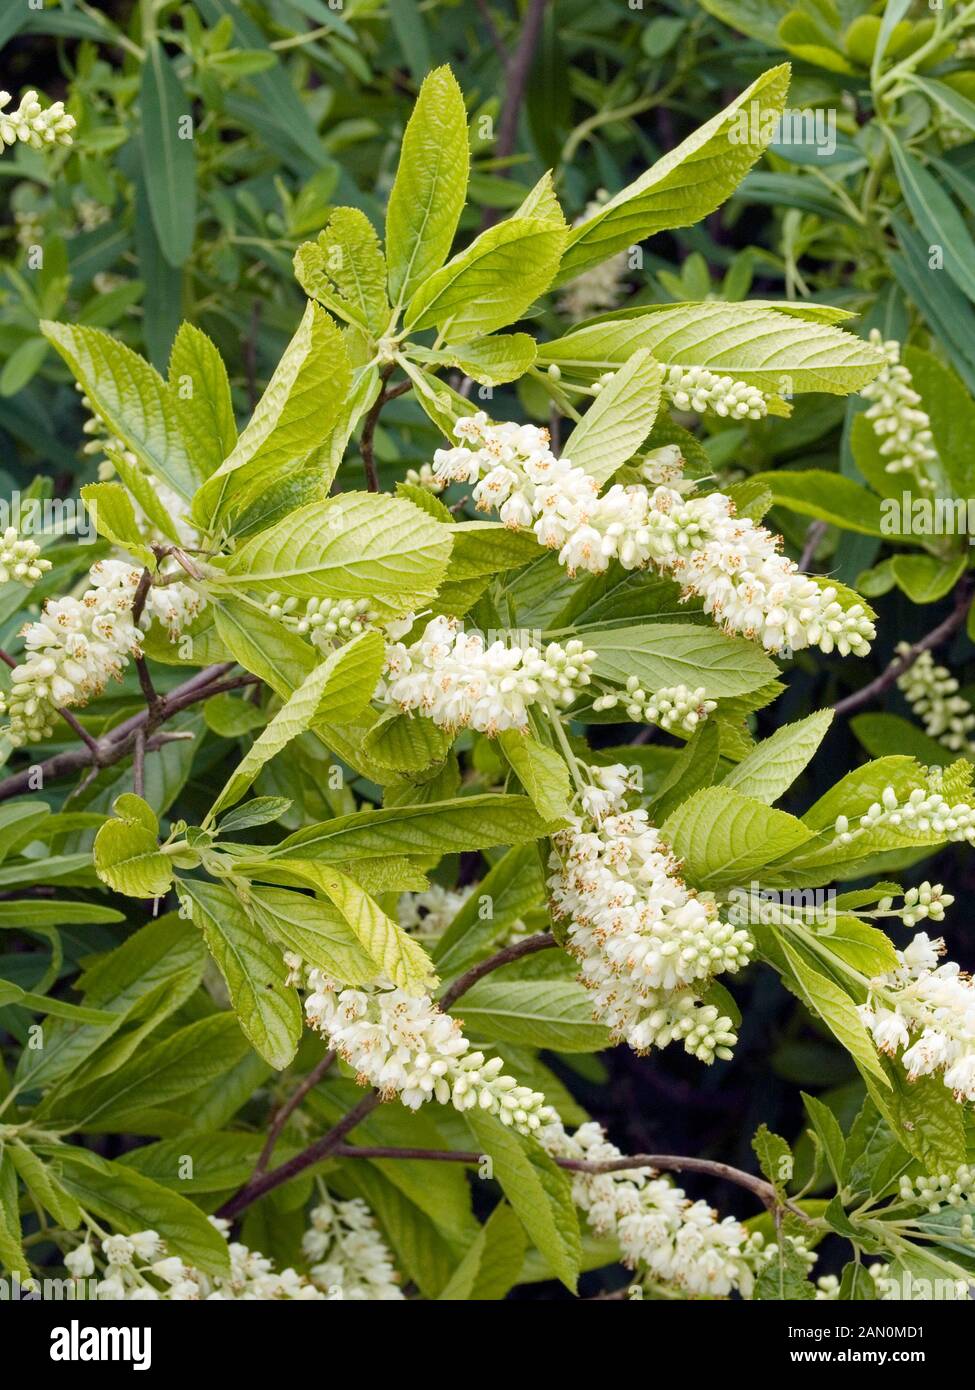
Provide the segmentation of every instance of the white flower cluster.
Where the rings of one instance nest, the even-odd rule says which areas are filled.
[[[930,651],[924,651],[898,679],[897,684],[915,713],[922,719],[925,730],[930,736],[952,751],[965,752],[975,749],[975,739],[971,737],[975,724],[975,712],[968,700],[958,694],[959,684],[946,667],[936,664]],[[910,651],[909,643],[900,643],[896,651],[902,655]]]
[[[934,922],[944,921],[945,909],[953,904],[954,896],[944,892],[942,883],[933,884],[926,880],[917,886],[909,888],[904,894],[903,906],[896,915],[900,916],[905,926],[914,927],[918,922],[929,919]]]
[[[572,1195],[596,1233],[617,1237],[624,1264],[689,1295],[720,1297],[739,1289],[746,1297],[752,1286],[751,1249],[747,1229],[733,1217],[722,1219],[703,1201],[691,1202],[680,1188],[644,1167],[600,1174],[572,1173]],[[590,1122],[579,1127],[570,1137],[559,1122],[547,1127],[542,1137],[543,1146],[555,1157],[578,1161],[607,1162],[624,1157],[619,1149],[606,1139],[600,1125]]]
[[[888,785],[883,791],[881,801],[873,803],[860,818],[858,831],[844,814],[836,818],[835,831],[838,842],[844,844],[852,843],[858,833],[875,828],[892,828],[907,836],[934,835],[949,841],[967,841],[975,844],[975,808],[963,802],[950,805],[940,792],[916,788],[902,801],[894,788]]]
[[[361,1199],[340,1200],[328,1195],[309,1213],[310,1225],[303,1236],[302,1249],[309,1264],[310,1280],[332,1298],[354,1301],[401,1301],[404,1297],[389,1249],[378,1230],[372,1213]]]
[[[722,418],[741,419],[761,419],[768,414],[768,401],[766,395],[756,387],[725,375],[720,375],[702,367],[684,367],[672,365],[667,368],[663,383],[663,393],[680,410],[702,414],[710,410]]]
[[[66,1255],[63,1262],[74,1279],[87,1279],[99,1273],[95,1294],[101,1299],[143,1301],[310,1300],[323,1301],[327,1296],[292,1268],[276,1273],[270,1259],[240,1243],[229,1243],[230,1275],[222,1277],[207,1274],[176,1256],[165,1256],[165,1245],[156,1231],[148,1230],[127,1235],[109,1235],[93,1242],[90,1233],[84,1242]],[[209,1221],[227,1238],[230,1223],[212,1216]]]
[[[368,599],[334,599],[313,597],[303,603],[295,596],[284,597],[275,591],[267,596],[267,608],[270,616],[280,621],[292,631],[301,636],[308,636],[314,645],[324,652],[332,651],[333,646],[359,635],[377,619]]]
[[[590,680],[590,669],[596,653],[586,650],[582,642],[574,639],[563,646],[553,642],[544,648],[510,645],[499,639],[486,646],[481,635],[464,633],[457,618],[437,617],[427,624],[421,637],[408,647],[397,641],[386,649],[386,699],[404,710],[415,710],[448,730],[471,727],[490,736],[507,729],[525,729],[530,705],[546,701],[563,706],[571,704]]]
[[[305,1019],[355,1071],[360,1085],[373,1085],[386,1100],[398,1095],[404,1104],[413,1110],[430,1100],[452,1105],[459,1111],[480,1107],[527,1136],[537,1130],[551,1113],[543,1095],[519,1084],[504,1072],[501,1058],[486,1059],[482,1052],[472,1051],[459,1021],[441,1011],[429,994],[414,995],[381,980],[364,990],[344,987],[316,968],[307,969],[299,957],[286,952],[290,983],[298,983],[308,990],[304,1002]]]
[[[900,1177],[899,1194],[902,1201],[924,1205],[929,1213],[934,1214],[945,1206],[958,1207],[970,1207],[975,1199],[975,1167],[964,1163],[952,1172],[933,1176],[920,1176],[913,1179],[906,1175]],[[972,1234],[973,1224],[971,1213],[965,1213],[960,1234],[970,1238]]]
[[[864,655],[875,635],[875,627],[862,603],[844,609],[835,586],[822,587],[779,552],[777,538],[749,518],[736,518],[732,500],[720,492],[686,499],[673,487],[613,484],[601,497],[595,480],[565,458],[557,459],[548,447],[548,432],[531,425],[491,424],[483,412],[459,420],[454,431],[464,444],[434,454],[438,477],[475,483],[473,497],[481,509],[498,508],[502,522],[513,527],[532,527],[540,543],[559,550],[559,558],[572,575],[580,569],[602,574],[615,559],[627,570],[653,566],[682,585],[684,598],[702,597],[704,609],[730,631],[761,640],[769,650],[815,646],[828,653]]]
[[[619,304],[627,287],[626,274],[629,267],[627,251],[624,249],[585,271],[570,281],[559,301],[559,309],[575,322],[613,308]],[[581,226],[600,212],[609,200],[608,192],[601,188],[574,222],[573,226]]]
[[[59,708],[82,706],[102,692],[109,679],[119,679],[130,658],[141,655],[141,632],[132,619],[131,612],[141,571],[122,561],[106,560],[95,563],[89,574],[91,586],[78,598],[69,595],[46,603],[40,619],[24,628],[25,650],[23,661],[11,672],[11,690],[0,706],[9,717],[7,733],[16,747],[51,735]],[[185,583],[150,588],[140,622],[145,629],[156,616],[165,624],[173,638],[195,615],[204,600]]]
[[[400,926],[417,939],[425,941],[436,941],[443,935],[457,913],[473,892],[473,885],[457,890],[449,889],[433,882],[428,890],[418,893],[403,893],[397,902],[397,919]]]
[[[612,692],[598,698],[593,704],[594,711],[608,710],[622,703],[627,717],[634,722],[655,723],[667,731],[677,728],[691,735],[716,707],[716,702],[706,698],[706,687],[700,687],[693,690],[683,683],[653,692],[644,691],[638,677],[630,676],[627,680],[624,693]]]
[[[12,98],[10,93],[0,90],[0,149],[20,141],[38,150],[52,144],[68,145],[72,143],[72,131],[76,124],[74,117],[66,113],[63,102],[58,101],[46,108],[42,107],[37,91],[31,90],[25,93],[16,109],[5,110]]]
[[[858,1011],[879,1049],[893,1055],[903,1048],[900,1059],[911,1081],[922,1075],[942,1073],[944,1082],[958,1100],[975,1100],[975,986],[955,962],[937,963],[945,948],[943,941],[920,932],[904,950],[898,952],[898,966],[894,971],[871,981],[867,1002]]]
[[[15,581],[29,587],[38,581],[46,571],[51,570],[51,562],[41,557],[39,545],[35,541],[21,537],[16,527],[11,526],[6,528],[0,537],[0,585]]]
[[[549,884],[554,915],[569,921],[567,948],[580,964],[580,980],[594,993],[594,1016],[640,1054],[679,1039],[687,1052],[705,1062],[729,1058],[736,1039],[732,1020],[698,998],[710,979],[721,972],[736,972],[748,963],[753,944],[748,933],[721,920],[714,899],[687,888],[679,875],[680,865],[642,809],[606,816],[601,823],[587,826],[580,820],[554,838]]]
[[[884,352],[888,364],[873,381],[861,389],[860,395],[872,403],[865,413],[876,435],[883,440],[880,451],[887,460],[886,471],[890,473],[913,472],[921,489],[933,490],[936,483],[927,475],[927,465],[936,461],[938,456],[934,448],[929,416],[921,407],[921,396],[913,389],[911,373],[900,361],[900,344],[895,340],[884,341],[878,328],[870,332],[870,343]]]

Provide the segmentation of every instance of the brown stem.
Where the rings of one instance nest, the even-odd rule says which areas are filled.
[[[821,520],[813,520],[807,529],[804,546],[799,562],[799,570],[804,573],[808,572],[815,558],[815,554],[827,531],[827,523]]]
[[[950,614],[939,624],[906,651],[898,655],[879,676],[858,691],[835,704],[833,708],[836,715],[846,715],[869,703],[887,691],[905,671],[911,668],[923,652],[933,649],[953,635],[965,620],[972,596],[973,578],[965,574],[956,587],[954,605]]]
[[[498,137],[494,152],[496,158],[506,158],[512,154],[516,143],[518,123],[525,91],[541,32],[547,0],[529,0],[518,44],[507,65],[505,97],[502,108]]]
[[[550,932],[543,932],[507,946],[493,956],[477,964],[455,980],[438,1001],[439,1007],[445,1012],[449,1010],[459,997],[469,990],[478,980],[507,964],[531,954],[554,947],[557,943]]]
[[[651,1154],[639,1154],[605,1161],[577,1160],[554,1157],[554,1162],[566,1171],[594,1174],[649,1168],[657,1171],[696,1172],[733,1183],[751,1192],[771,1211],[777,1211],[783,1205],[772,1185],[763,1179],[722,1162],[686,1156]],[[422,1148],[403,1148],[387,1146],[362,1146],[338,1144],[330,1151],[332,1157],[375,1159],[407,1159],[478,1164],[484,1155],[474,1151],[427,1150]]]
[[[333,1049],[326,1053],[318,1064],[306,1076],[292,1094],[275,1112],[270,1125],[266,1142],[260,1154],[254,1172],[256,1176],[266,1171],[278,1139],[291,1115],[309,1092],[316,1086],[330,1068],[335,1060],[336,1054]]]
[[[390,397],[386,391],[386,384],[396,365],[390,362],[380,373],[380,390],[364,421],[360,441],[360,451],[364,466],[368,491],[379,492],[380,487],[374,454],[374,434],[381,410]]]
[[[144,784],[146,741],[145,730],[141,728],[136,731],[133,754],[133,792],[140,797],[144,795]]]

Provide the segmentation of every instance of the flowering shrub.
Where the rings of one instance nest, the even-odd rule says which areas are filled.
[[[955,893],[911,870],[946,846],[975,844],[971,701],[930,652],[968,613],[962,552],[862,558],[866,596],[813,561],[843,525],[880,540],[880,506],[908,477],[933,497],[950,471],[944,403],[917,386],[950,373],[818,297],[628,296],[629,252],[648,237],[693,227],[748,190],[786,107],[790,68],[771,66],[639,175],[566,215],[572,160],[510,196],[471,166],[470,97],[443,64],[424,76],[382,194],[357,205],[337,175],[308,226],[296,213],[284,240],[304,299],[262,392],[190,317],[165,342],[147,322],[135,347],[88,312],[63,316],[63,288],[36,303],[34,338],[6,384],[60,391],[83,416],[85,482],[49,527],[24,522],[56,501],[44,477],[21,495],[0,540],[5,656],[0,795],[0,924],[25,946],[0,961],[0,1264],[25,1280],[58,1271],[90,1296],[114,1299],[500,1299],[536,1284],[585,1297],[795,1299],[969,1298],[975,1281],[969,1134],[975,1091],[975,991],[960,954],[918,926],[951,924]],[[646,1151],[606,1125],[604,1054],[627,1075],[665,1077],[692,1096],[730,1072],[783,989],[797,1004],[786,1032],[805,1034],[833,1071],[786,1114],[791,1142],[754,1115],[751,1159]],[[218,71],[269,73],[260,30],[237,49],[206,6],[171,35],[144,32],[143,138],[172,118],[165,40],[182,45],[203,100],[237,120]],[[735,471],[733,454],[850,400],[861,482],[823,468]],[[0,139],[36,159],[72,160],[95,122],[30,92],[0,113]],[[873,644],[896,645],[868,600],[896,587],[939,599],[958,584],[953,614],[869,679]],[[840,710],[898,686],[922,727],[857,729],[872,758],[846,770],[822,749]],[[189,287],[209,269],[150,179],[153,237]],[[820,671],[863,690],[804,712],[793,691]],[[794,559],[767,514],[773,506],[819,525]]]

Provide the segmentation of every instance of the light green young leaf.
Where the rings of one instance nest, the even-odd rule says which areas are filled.
[[[114,544],[123,547],[144,566],[155,568],[154,554],[145,542],[135,515],[131,499],[125,489],[118,482],[102,482],[83,486],[80,490],[81,496],[99,534]]]
[[[351,372],[341,333],[331,318],[310,301],[300,322],[250,420],[228,457],[198,492],[193,504],[193,516],[202,527],[222,522],[230,511],[244,506],[271,481],[310,456],[325,443],[330,428],[338,416],[351,386]]]
[[[518,379],[533,365],[537,354],[535,340],[526,333],[496,334],[456,345],[447,345],[436,351],[418,348],[411,345],[410,353],[417,361],[454,367],[478,383],[488,386],[500,385]]]
[[[303,597],[368,598],[386,614],[401,614],[432,599],[445,572],[451,544],[451,529],[437,522],[416,507],[402,499],[365,493],[349,493],[295,510],[277,524],[241,545],[225,566],[228,578],[245,581],[249,587]]]
[[[785,941],[780,939],[780,946],[790,969],[791,979],[785,981],[813,1014],[821,1019],[851,1056],[865,1076],[876,1077],[886,1089],[890,1089],[891,1083],[869,1035],[850,996],[839,986],[816,970]]]
[[[771,805],[784,793],[813,757],[832,722],[832,710],[821,710],[793,724],[783,726],[761,743],[727,774],[721,785]]]
[[[385,237],[390,299],[401,307],[419,285],[441,267],[448,256],[466,196],[469,168],[469,149],[464,98],[449,67],[435,68],[424,80],[404,135],[398,169],[388,204]]]
[[[606,260],[609,256],[658,232],[697,223],[727,199],[769,143],[785,101],[790,72],[787,64],[766,71],[726,108],[687,137],[635,181],[616,194],[601,211],[572,231],[557,281],[561,284]]]
[[[843,1176],[846,1159],[846,1145],[840,1125],[832,1110],[820,1100],[802,1091],[801,1096],[811,1124],[820,1141],[836,1185],[839,1190],[843,1185]]]
[[[610,479],[619,467],[633,456],[652,429],[659,407],[662,370],[647,348],[633,353],[629,360],[602,387],[599,394],[569,438],[564,451],[574,466],[581,468],[601,485]]]
[[[238,802],[266,763],[309,727],[317,716],[341,722],[358,714],[369,701],[382,669],[384,654],[384,643],[379,631],[373,630],[363,633],[332,653],[303,681],[254,742],[228,780],[207,815],[206,824],[222,811]]]
[[[570,813],[571,788],[569,774],[563,757],[556,751],[540,743],[530,735],[510,730],[500,733],[498,741],[504,754],[542,819],[553,824],[565,821]]]
[[[179,900],[203,933],[208,947],[225,980],[237,1019],[249,1042],[272,1067],[282,1071],[292,1060],[302,1033],[303,1016],[296,992],[285,983],[287,973],[281,952],[268,942],[260,928],[250,921],[234,894],[228,888],[205,880],[176,880]]]
[[[439,1301],[485,1301],[502,1299],[514,1284],[518,1282],[526,1247],[524,1230],[517,1216],[506,1201],[496,1207],[457,1267],[448,1283],[439,1296]]]
[[[169,363],[168,382],[176,407],[178,421],[188,451],[196,464],[205,476],[212,474],[232,451],[238,438],[227,371],[219,352],[209,337],[194,325],[184,321],[176,334]]]
[[[57,1224],[67,1230],[74,1230],[80,1225],[82,1217],[79,1205],[57,1179],[50,1165],[43,1162],[40,1157],[18,1139],[9,1148],[10,1158],[26,1187],[36,1201],[53,1216]]]
[[[248,893],[249,908],[267,935],[277,939],[284,950],[294,951],[308,963],[327,971],[331,976],[350,985],[364,984],[374,979],[379,972],[380,966],[367,952],[340,912],[329,901],[280,888],[251,884]]]
[[[532,218],[511,218],[483,231],[473,243],[422,284],[414,294],[405,313],[405,326],[409,332],[436,326],[442,329],[449,325],[451,336],[462,339],[490,333],[519,319],[553,281],[568,231],[557,224]]]
[[[847,477],[817,469],[794,471],[779,470],[755,475],[752,481],[769,489],[775,503],[799,514],[825,521],[851,531],[873,536],[890,535],[881,501],[865,488]]]
[[[125,819],[113,819],[106,822],[96,834],[93,849],[94,863],[98,877],[116,891],[131,897],[147,899],[161,897],[168,891],[172,881],[172,865],[168,856],[160,851],[155,833],[136,821]]]
[[[747,884],[754,873],[775,857],[789,852],[810,839],[812,832],[796,818],[722,785],[698,791],[674,811],[662,828],[662,833],[684,863],[684,869],[695,886],[708,889]]]
[[[868,384],[885,365],[881,351],[853,334],[826,323],[807,321],[783,312],[740,303],[707,302],[664,306],[660,311],[635,319],[614,319],[579,328],[539,348],[538,363],[586,368],[597,374],[620,365],[639,349],[647,348],[664,365],[701,366],[752,385],[764,391],[786,395],[810,391],[846,394]]]
[[[428,719],[391,709],[369,731],[361,743],[364,756],[385,768],[406,773],[418,773],[444,761],[454,738],[451,734]]]
[[[295,274],[308,295],[345,319],[360,324],[378,338],[389,325],[391,312],[386,295],[386,265],[376,232],[363,212],[356,208],[341,207],[334,210],[327,224],[314,243],[304,243],[295,254]]]
[[[42,320],[41,330],[70,368],[97,413],[113,435],[118,436],[148,470],[189,502],[204,474],[189,456],[179,426],[179,414],[167,383],[145,360],[101,330]]]

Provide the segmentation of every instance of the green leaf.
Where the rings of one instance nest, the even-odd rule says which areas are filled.
[[[581,468],[601,485],[610,479],[619,467],[630,459],[650,433],[659,409],[662,372],[660,365],[646,348],[633,353],[629,359],[601,388],[600,392],[567,442],[565,453],[574,466]]]
[[[727,774],[721,785],[771,805],[783,794],[810,762],[832,722],[832,710],[821,710],[795,723],[783,726],[762,742]]]
[[[846,1145],[840,1125],[832,1110],[821,1101],[805,1092],[800,1092],[807,1115],[815,1133],[819,1139],[837,1189],[842,1188],[846,1159]]]
[[[494,1174],[531,1240],[570,1292],[575,1292],[582,1256],[578,1220],[568,1177],[534,1141],[522,1138],[483,1111],[467,1110],[464,1117],[482,1153],[491,1159]]]
[[[465,1024],[465,1029],[473,1038],[543,1048],[566,1053],[599,1051],[611,1045],[609,1029],[593,1021],[592,997],[586,987],[569,980],[510,980],[498,981],[487,979],[475,984],[454,1008]]]
[[[436,68],[424,80],[403,138],[398,169],[388,203],[385,238],[390,299],[401,308],[417,287],[441,267],[448,256],[465,199],[469,170],[469,152],[466,111],[463,96],[449,67]]]
[[[234,1010],[245,1036],[270,1065],[280,1071],[292,1060],[302,1033],[303,1016],[296,992],[286,984],[286,970],[281,953],[267,941],[260,929],[250,921],[233,893],[221,885],[195,880],[177,880],[179,900],[202,931],[208,947],[226,982]]]
[[[151,1115],[145,1127],[142,1118],[152,1108],[194,1093],[232,1069],[250,1049],[234,1016],[220,1012],[186,1026],[135,1055],[125,1066],[84,1086],[76,1087],[42,1107],[39,1112],[51,1128],[96,1133],[124,1132],[151,1133]]]
[[[556,283],[560,284],[605,261],[609,256],[658,232],[696,223],[720,206],[734,190],[771,140],[776,117],[781,113],[789,83],[789,66],[784,65],[767,70],[729,105],[656,162],[649,170],[614,196],[601,211],[572,231]]]
[[[687,624],[654,623],[642,626],[585,630],[586,645],[597,652],[594,673],[624,686],[629,675],[636,674],[643,686],[652,691],[682,683],[694,688],[703,685],[710,698],[739,696],[758,689],[778,675],[776,666],[756,644],[743,638],[730,637],[710,627]]]
[[[318,715],[341,722],[356,716],[365,706],[371,697],[382,670],[385,645],[378,630],[363,633],[329,655],[302,683],[269,723],[247,752],[228,780],[207,815],[207,824],[218,814],[240,800],[266,763],[309,727]]]
[[[179,427],[179,414],[167,383],[146,361],[101,330],[42,320],[40,329],[66,362],[92,404],[92,408],[113,435],[120,437],[147,470],[189,502],[202,476],[191,459]]]
[[[363,811],[305,827],[285,839],[272,853],[273,862],[295,859],[341,864],[364,858],[396,854],[432,857],[501,845],[521,844],[543,837],[547,828],[526,797],[487,793],[420,805]]]
[[[889,528],[885,524],[884,512],[879,499],[851,479],[821,470],[811,469],[800,471],[776,471],[755,475],[753,481],[768,489],[775,503],[799,514],[823,520],[851,531],[874,536],[889,535]]]
[[[496,1207],[457,1267],[439,1297],[439,1301],[486,1301],[502,1299],[514,1284],[518,1282],[526,1247],[524,1228],[510,1205],[503,1201]]]
[[[633,352],[648,348],[663,365],[702,366],[782,396],[814,390],[844,395],[870,382],[885,365],[882,353],[859,337],[827,323],[802,320],[788,313],[751,304],[708,301],[694,304],[666,305],[637,319],[621,317],[581,327],[539,348],[538,365],[556,364],[601,373],[629,359]]]
[[[938,601],[952,590],[967,566],[968,556],[963,554],[951,559],[940,559],[932,556],[915,554],[917,555],[895,555],[891,561],[891,572],[898,586],[915,604],[926,604]]]
[[[780,941],[781,946],[793,979],[787,982],[812,1013],[822,1019],[840,1043],[851,1055],[865,1076],[878,1078],[888,1089],[891,1084],[882,1063],[850,997],[837,985],[814,969],[784,941]]]
[[[535,340],[526,333],[496,334],[455,345],[447,345],[436,351],[419,349],[411,345],[410,354],[420,361],[452,366],[479,383],[488,386],[495,386],[518,379],[533,365],[537,354]]]
[[[417,773],[444,762],[454,737],[429,719],[391,709],[376,722],[363,739],[362,748],[365,757],[383,767],[406,773]]]
[[[902,361],[911,373],[913,387],[921,395],[923,409],[929,416],[935,448],[957,498],[965,500],[967,521],[967,501],[975,488],[975,400],[954,371],[929,352],[911,345],[902,353]],[[897,496],[904,490],[899,481]]]
[[[313,303],[309,301],[297,331],[282,356],[250,420],[229,455],[198,492],[193,505],[193,514],[200,525],[210,525],[224,520],[228,512],[244,508],[287,470],[293,470],[299,461],[308,460],[327,443],[328,432],[340,413],[351,385],[351,371],[341,333],[332,319]]]
[[[780,1199],[785,1197],[787,1187],[792,1178],[795,1164],[791,1147],[785,1139],[773,1132],[763,1122],[752,1139],[752,1147],[758,1159],[763,1174],[774,1187]]]
[[[180,428],[190,454],[206,476],[212,474],[233,450],[238,437],[227,371],[219,352],[209,337],[194,325],[184,321],[177,332],[169,362],[168,378]]]
[[[388,916],[362,887],[345,873],[331,865],[297,859],[289,859],[286,867],[328,898],[348,925],[366,953],[377,965],[378,971],[404,989],[415,992],[432,987],[436,980],[431,961],[422,947]]]
[[[16,1141],[9,1147],[9,1154],[14,1166],[32,1197],[53,1216],[57,1224],[67,1230],[74,1230],[81,1224],[82,1213],[77,1203],[58,1181],[51,1167],[21,1141]]]
[[[338,980],[350,985],[359,985],[373,980],[379,972],[379,965],[364,948],[342,914],[328,901],[280,888],[251,884],[248,890],[248,908],[267,935],[279,941],[283,950],[292,950],[308,963],[324,970]]]
[[[17,1175],[10,1152],[4,1147],[0,1152],[0,1263],[10,1273],[16,1273],[24,1279],[32,1273],[22,1245],[22,1231],[18,1197]]]
[[[940,247],[943,253],[943,266],[948,275],[969,299],[975,301],[975,247],[962,215],[942,185],[898,140],[890,130],[886,129],[895,167],[905,200],[919,229],[929,244]]]
[[[119,1163],[107,1160],[88,1150],[62,1145],[46,1150],[56,1163],[62,1184],[84,1209],[107,1221],[124,1235],[151,1228],[157,1231],[166,1243],[168,1254],[178,1256],[198,1268],[214,1275],[227,1277],[229,1273],[228,1245],[200,1209],[187,1199]]]
[[[118,482],[103,482],[83,486],[80,490],[81,496],[99,534],[111,542],[129,551],[143,566],[155,568],[155,560],[152,550],[145,544],[129,494]]]
[[[96,834],[93,850],[95,869],[100,879],[116,891],[131,897],[147,899],[161,897],[167,892],[172,882],[172,865],[169,857],[160,851],[156,834],[138,822],[126,819],[114,819],[106,822]]]
[[[504,754],[542,819],[553,824],[564,821],[569,817],[572,791],[567,767],[560,753],[541,744],[530,735],[511,730],[500,733],[498,740]]]
[[[511,218],[487,229],[444,267],[422,283],[411,299],[404,318],[408,332],[435,326],[444,330],[448,325],[452,337],[459,338],[488,334],[519,319],[536,299],[549,287],[557,268],[567,234],[565,227],[533,218]]]
[[[196,216],[196,181],[191,99],[184,92],[174,67],[158,39],[153,38],[148,45],[142,70],[141,94],[143,171],[153,223],[163,255],[170,265],[178,267],[186,261],[193,247]],[[188,134],[182,134],[180,125],[189,120]]]
[[[489,951],[492,943],[544,899],[544,887],[539,856],[535,844],[512,848],[499,858],[458,911],[448,928],[432,948],[433,959],[446,978],[455,977]]]
[[[882,1062],[886,1087],[877,1086],[870,1077],[866,1077],[870,1096],[884,1115],[897,1142],[922,1164],[925,1173],[935,1174],[952,1171],[966,1161],[965,1118],[963,1108],[944,1084],[941,1075],[931,1074],[909,1082],[901,1060],[896,1059]]]
[[[810,838],[812,832],[795,818],[723,784],[698,791],[673,812],[660,831],[684,863],[684,870],[696,887],[712,889],[748,883],[752,875],[769,861],[798,847]]]
[[[302,597],[369,598],[387,614],[401,614],[432,599],[445,572],[451,544],[451,530],[403,499],[364,493],[350,493],[297,509],[274,526],[241,545],[226,565],[227,576],[250,587]]]
[[[365,214],[357,208],[336,208],[315,242],[302,245],[295,254],[295,274],[306,293],[340,316],[365,328],[378,338],[389,325],[391,313],[386,294],[386,263],[375,231]]]

